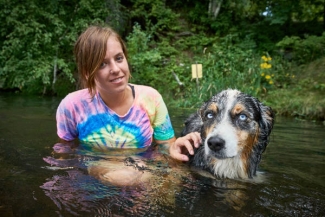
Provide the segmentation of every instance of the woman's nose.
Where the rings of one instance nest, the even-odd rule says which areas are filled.
[[[117,63],[116,62],[112,62],[110,65],[110,71],[108,72],[113,73],[119,72],[119,68]]]

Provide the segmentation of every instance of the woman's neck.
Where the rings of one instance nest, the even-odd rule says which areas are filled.
[[[122,92],[114,94],[100,93],[100,95],[106,105],[112,110],[120,116],[124,116],[129,110],[131,107],[133,103],[133,96],[131,88],[128,85]]]

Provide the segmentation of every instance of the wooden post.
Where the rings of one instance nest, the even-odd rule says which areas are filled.
[[[198,73],[198,66],[196,61],[196,80],[197,88],[197,92],[199,92],[199,86]]]
[[[196,80],[197,87],[197,91],[199,91],[199,78],[202,78],[202,64],[197,64],[197,62],[194,64],[192,64],[192,78],[195,78]]]

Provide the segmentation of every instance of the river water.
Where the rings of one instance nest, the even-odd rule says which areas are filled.
[[[55,112],[59,102],[60,98],[25,97],[8,94],[0,94],[0,216],[325,216],[325,126],[321,123],[277,117],[271,137],[271,141],[263,155],[259,170],[259,174],[264,178],[258,182],[246,182],[238,180],[229,180],[215,179],[189,171],[184,164],[174,170],[168,161],[146,161],[156,168],[155,177],[150,186],[119,187],[103,182],[88,174],[87,165],[91,162],[102,160],[114,160],[114,156],[105,157],[92,155],[88,153],[79,153],[66,156],[56,156],[52,154],[53,146],[57,141],[55,121]],[[170,115],[177,134],[181,131],[183,121],[192,111],[170,108]]]

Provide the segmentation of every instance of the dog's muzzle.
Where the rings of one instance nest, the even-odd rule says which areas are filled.
[[[208,139],[207,144],[210,149],[215,152],[219,152],[221,150],[225,147],[225,140],[224,140],[221,138],[217,136],[213,136]]]
[[[223,159],[227,158],[232,157],[236,154],[232,153],[227,153],[227,147],[226,140],[225,140],[219,136],[212,136],[206,140],[205,143],[205,152],[207,156],[212,156],[219,159]]]

